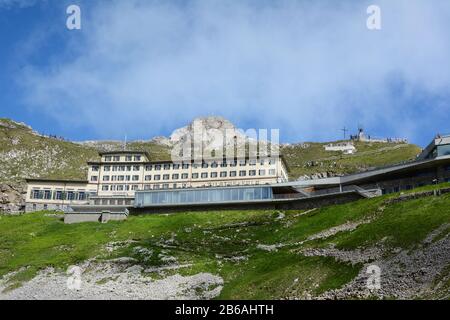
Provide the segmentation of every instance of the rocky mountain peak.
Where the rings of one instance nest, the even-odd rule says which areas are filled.
[[[175,130],[171,135],[169,140],[172,145],[177,145],[182,143],[185,141],[192,141],[194,135],[201,134],[203,144],[212,149],[216,149],[233,144],[236,138],[245,139],[245,135],[239,130],[228,120],[222,117],[214,116],[207,117],[201,117],[194,119],[191,123],[184,127]]]

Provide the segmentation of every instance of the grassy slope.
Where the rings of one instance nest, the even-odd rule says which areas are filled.
[[[42,136],[33,133],[31,129],[25,126],[16,123],[7,119],[0,119],[0,182],[21,182],[25,178],[37,177],[46,178],[77,179],[86,179],[87,169],[87,160],[98,160],[98,149],[66,141],[63,141]],[[128,148],[134,150],[141,150],[148,151],[151,157],[157,159],[168,159],[169,155],[166,147],[150,142],[133,142],[128,144]],[[115,149],[122,149],[121,143],[116,143]]]
[[[104,244],[115,241],[132,240],[138,241],[115,252],[112,257],[132,256],[138,259],[142,265],[157,266],[165,264],[154,254],[148,262],[131,249],[137,245],[152,249],[156,253],[166,250],[181,263],[193,263],[192,267],[177,271],[183,274],[193,274],[203,271],[221,275],[226,282],[220,298],[280,298],[300,296],[307,290],[317,294],[329,289],[339,287],[356,276],[361,266],[337,262],[333,258],[315,257],[305,257],[290,250],[299,248],[298,242],[313,234],[331,227],[373,215],[386,199],[397,195],[390,195],[346,204],[322,208],[300,216],[298,211],[286,211],[284,219],[277,219],[279,212],[271,211],[231,211],[191,212],[168,215],[153,215],[133,216],[124,222],[111,222],[107,224],[89,223],[66,225],[58,218],[48,217],[43,213],[27,214],[20,216],[0,216],[0,276],[28,265],[29,268],[16,276],[14,280],[19,281],[30,278],[38,270],[50,265],[61,269],[92,257],[112,258],[103,248]],[[428,197],[387,205],[384,211],[372,222],[362,226],[351,232],[342,232],[324,240],[306,242],[303,246],[321,247],[332,241],[340,248],[351,248],[372,246],[384,238],[386,245],[412,248],[425,238],[427,234],[439,226],[450,221],[449,194],[438,197]],[[267,245],[283,243],[288,245],[275,252],[267,252],[256,247],[258,243]],[[231,259],[246,256],[247,260],[235,261]]]
[[[306,143],[309,147],[303,148],[299,145],[286,146],[281,148],[281,152],[285,157],[291,170],[291,177],[297,177],[304,175],[310,175],[317,172],[328,172],[334,174],[348,174],[375,167],[399,163],[405,161],[414,159],[416,155],[420,153],[421,149],[418,146],[410,144],[391,144],[371,142],[354,142],[357,152],[352,155],[344,155],[340,152],[335,152],[325,151],[324,146],[328,143]],[[315,165],[310,165],[312,160]]]
[[[2,123],[11,125],[13,128],[0,125],[0,181],[6,181],[19,182],[28,177],[62,178],[73,179],[85,179],[87,170],[86,161],[90,159],[96,159],[97,153],[94,149],[86,148],[70,142],[47,138],[34,134],[29,128],[1,118]]]

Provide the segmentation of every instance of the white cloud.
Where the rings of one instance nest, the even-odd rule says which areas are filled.
[[[449,112],[449,103],[440,103],[418,115],[406,104],[419,93],[425,96],[448,98],[450,84],[450,1],[376,1],[382,11],[382,31],[369,31],[366,27],[366,9],[370,2],[358,1],[337,2],[285,1],[272,2],[252,1],[193,1],[183,5],[165,1],[129,1],[100,2],[86,13],[82,6],[83,27],[81,40],[70,46],[69,51],[77,44],[80,55],[46,69],[29,66],[21,77],[29,103],[53,115],[59,121],[73,125],[89,124],[105,137],[121,137],[124,132],[138,136],[152,136],[173,129],[199,115],[219,114],[241,125],[281,129],[281,139],[301,140],[335,137],[341,127],[363,123],[366,127],[383,128],[388,133],[416,138],[420,135],[417,128]]]

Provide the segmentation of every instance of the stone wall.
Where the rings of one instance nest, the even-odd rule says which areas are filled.
[[[123,213],[116,213],[107,212],[103,213],[64,213],[64,222],[67,224],[86,222],[98,222],[105,223],[109,221],[119,221],[127,219],[127,214]]]

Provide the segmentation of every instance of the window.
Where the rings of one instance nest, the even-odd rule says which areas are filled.
[[[159,171],[159,169],[160,171],[162,167],[159,163],[158,165],[155,165],[155,170]]]
[[[145,185],[144,186],[144,190],[150,190],[151,189],[151,185],[147,184]]]
[[[201,166],[203,168],[208,168],[209,165],[207,164],[209,163],[203,162]]]
[[[269,175],[275,175],[276,173],[275,169],[269,169]]]
[[[259,175],[262,176],[264,176],[266,174],[266,170],[264,169],[260,169],[259,171]]]
[[[31,197],[33,199],[38,199],[39,197],[39,190],[32,190]]]
[[[164,170],[169,170],[170,168],[170,164],[164,164],[163,168],[164,166]]]
[[[125,181],[125,176],[121,175],[119,176],[118,177],[118,181]]]
[[[118,166],[112,166],[112,171],[118,171]]]
[[[265,160],[264,159],[260,159],[260,165],[265,165]]]
[[[244,177],[242,176],[246,176],[246,171],[245,170],[241,170],[240,172],[239,170],[239,176]]]
[[[227,177],[227,172],[226,171],[222,171],[221,173],[220,171],[220,177]]]
[[[192,178],[194,179],[198,179],[199,175],[198,173],[192,173]]]
[[[55,195],[55,199],[58,200],[62,200],[63,196],[63,192],[61,191],[56,191]]]
[[[94,182],[98,181],[98,176],[91,176],[91,181]]]
[[[139,175],[133,175],[132,180],[134,181],[138,181],[139,179]]]
[[[130,175],[126,175],[125,177],[125,181],[130,181],[131,180],[131,176]]]
[[[161,179],[161,176],[159,175],[154,175],[154,180],[158,181],[159,180]]]
[[[109,190],[109,186],[107,185],[103,185],[102,187],[102,191],[108,191]]]
[[[183,164],[182,167],[184,169],[189,169],[189,164]]]
[[[230,171],[230,177],[236,177],[237,172],[235,171]]]
[[[138,185],[134,184],[134,186],[133,184],[131,189],[134,191],[138,190]]]
[[[212,177],[210,178],[217,178],[217,172],[211,172],[210,176]]]
[[[126,166],[126,171],[131,171],[132,170],[132,166],[131,165],[127,165],[129,166]]]
[[[249,160],[249,165],[253,166],[256,165],[256,159],[251,159],[253,160]]]
[[[229,163],[230,167],[236,167],[237,166],[237,162],[236,161],[232,161]]]
[[[276,160],[271,158],[270,160],[269,158],[269,164],[272,165],[276,163]]]
[[[48,205],[46,204],[44,204],[43,209],[46,210],[48,209]]]
[[[227,163],[225,161],[221,163],[220,166],[223,167],[227,167]]]
[[[256,170],[249,170],[249,176],[256,176]]]
[[[193,163],[192,166],[192,168],[196,169],[200,167],[201,166],[197,163]]]
[[[163,180],[169,180],[170,179],[170,175],[168,174],[164,174],[163,176]]]
[[[113,161],[118,162],[120,161],[120,156],[114,156],[113,159]]]
[[[450,144],[446,145],[441,145],[437,147],[437,156],[441,156],[450,155]]]
[[[125,158],[126,161],[132,161],[132,156],[131,155],[127,155]]]
[[[179,179],[179,174],[172,174],[172,179],[175,180]]]
[[[44,193],[44,199],[48,200],[51,199],[52,194],[51,190],[45,190]]]
[[[123,191],[124,190],[124,186],[122,185],[117,185],[117,191]]]
[[[95,172],[99,171],[99,166],[92,166],[91,170],[92,168],[92,171],[96,171]]]
[[[104,166],[104,171],[110,172],[109,171],[111,170],[111,166],[107,165],[109,166]]]
[[[145,177],[145,181],[150,181],[151,179],[151,175],[146,175]]]
[[[207,172],[203,172],[202,174],[201,172],[201,178],[207,178],[208,177],[208,173]]]
[[[67,200],[71,201],[74,200],[74,192],[72,191],[68,191],[67,194]]]
[[[139,171],[140,170],[140,166],[138,165],[134,165],[133,167],[133,171]]]
[[[246,164],[246,160],[240,160],[239,163],[240,166],[245,166]]]
[[[152,169],[152,165],[146,165],[145,167],[145,171],[151,171]]]
[[[125,171],[126,166],[119,166],[119,171]]]
[[[112,158],[111,156],[105,156],[104,159],[106,162],[110,162]]]
[[[141,160],[141,156],[140,155],[136,155],[135,157],[134,155],[134,161],[140,161]]]
[[[107,176],[103,176],[103,181],[109,181],[110,180],[110,176],[106,175]]]
[[[85,200],[86,198],[86,193],[84,192],[79,192],[78,195],[78,200]]]
[[[211,164],[211,168],[217,168],[218,167],[218,163],[216,162],[214,162]]]
[[[172,167],[173,165],[173,169],[179,169],[180,168],[180,164],[173,164]]]
[[[188,173],[183,173],[181,176],[182,179],[188,179]]]

